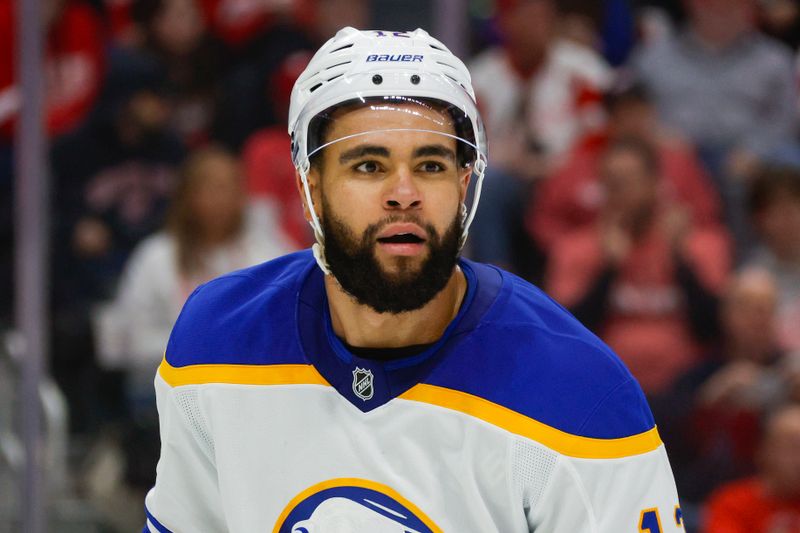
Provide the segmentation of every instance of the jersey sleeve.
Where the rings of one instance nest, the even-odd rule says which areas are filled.
[[[530,530],[534,532],[575,533],[615,533],[623,531],[650,533],[672,533],[684,530],[676,486],[665,448],[658,435],[645,399],[638,385],[631,379],[614,388],[587,418],[581,428],[581,435],[563,435],[564,449],[550,451],[549,466],[545,473],[547,481],[541,482],[541,475],[516,475],[520,479],[530,479],[541,485],[534,491],[522,486],[523,494],[536,495],[527,499],[526,511]],[[529,464],[542,465],[542,460],[529,461]],[[517,461],[517,468],[524,468],[524,461]],[[625,431],[636,427],[636,432]]]
[[[610,459],[581,459],[561,456],[555,464],[548,484],[537,503],[528,511],[528,520],[531,532],[613,533],[623,531],[659,533],[683,531],[681,515],[676,488],[663,444],[658,450],[630,457]]]
[[[172,387],[158,375],[155,380],[161,439],[161,453],[157,468],[156,484],[148,493],[145,500],[147,523],[145,530],[154,533],[191,531],[201,533],[213,533],[226,531],[222,509],[212,442],[209,436],[199,404],[197,388],[188,386]]]

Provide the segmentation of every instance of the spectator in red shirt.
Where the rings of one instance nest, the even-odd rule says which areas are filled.
[[[620,356],[649,395],[664,391],[677,376],[698,359],[703,341],[715,333],[716,300],[729,268],[727,237],[718,228],[693,226],[681,205],[665,203],[658,195],[660,181],[658,159],[649,144],[639,139],[626,139],[613,142],[601,159],[601,173],[605,202],[598,221],[591,226],[563,236],[554,245],[547,271],[546,286],[549,292],[589,327],[597,332]]]
[[[99,16],[92,7],[80,0],[48,0],[43,2],[44,24],[47,31],[44,68],[47,132],[52,136],[60,135],[75,129],[86,117],[92,108],[100,89],[105,69],[104,32]],[[0,0],[0,141],[9,141],[13,134],[13,124],[18,113],[21,97],[17,83],[16,60],[17,2],[10,0]]]
[[[709,501],[704,529],[704,533],[800,533],[800,446],[800,405],[791,404],[776,411],[768,420],[759,455],[759,473],[753,478],[728,484],[715,493]]]
[[[644,87],[634,84],[620,87],[605,97],[608,116],[607,126],[603,132],[585,136],[555,170],[540,184],[534,202],[527,211],[526,226],[529,233],[544,250],[549,250],[553,243],[565,233],[594,222],[602,206],[602,187],[598,173],[598,162],[606,147],[616,139],[635,136],[651,144],[658,153],[662,178],[659,188],[659,197],[670,202],[679,202],[687,207],[695,224],[719,223],[720,203],[717,194],[691,145],[677,134],[667,131],[659,122],[656,110]]]

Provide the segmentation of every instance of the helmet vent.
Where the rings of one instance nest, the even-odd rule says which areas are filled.
[[[343,62],[328,66],[325,70],[329,70],[334,68],[349,64],[352,62],[348,60]]]
[[[320,82],[313,86],[309,89],[309,92],[313,92],[322,86],[322,82]]]
[[[436,61],[437,64],[448,67],[452,69],[456,70],[456,67],[453,65],[449,63],[440,61]]]
[[[344,73],[341,73],[327,79],[328,83],[329,82],[344,75]]]
[[[351,43],[339,47],[333,50],[331,50],[331,53],[337,52],[345,49],[350,48],[353,46],[353,43]]]
[[[444,48],[437,45],[431,44],[429,44],[430,47],[437,50],[442,51],[446,51]]]

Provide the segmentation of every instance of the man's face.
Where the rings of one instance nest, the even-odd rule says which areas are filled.
[[[756,215],[756,226],[769,247],[781,258],[794,260],[800,256],[800,198],[788,191],[782,191],[773,196],[765,209],[760,213]]]
[[[229,234],[230,228],[235,226],[240,218],[245,207],[245,200],[240,169],[236,160],[226,155],[216,155],[207,158],[202,168],[198,170],[200,174],[193,185],[189,200],[194,220],[199,227],[207,234],[213,235],[220,232],[224,235]]]
[[[795,406],[787,408],[779,414],[775,415],[766,428],[764,439],[760,453],[762,476],[779,498],[797,498],[800,494],[800,454],[796,453],[800,445],[800,407]]]
[[[153,31],[160,46],[169,53],[176,56],[182,56],[192,51],[199,43],[205,30],[205,24],[197,5],[191,0],[166,0],[153,22]]]
[[[777,301],[777,289],[773,278],[767,272],[755,271],[746,271],[736,276],[722,301],[721,319],[723,331],[731,342],[754,356],[760,356],[774,348],[775,338],[775,317]]]
[[[688,0],[688,11],[692,25],[706,38],[724,45],[753,28],[755,24],[757,12],[757,6],[755,0]]]
[[[645,162],[640,155],[631,150],[617,149],[608,153],[602,161],[601,172],[606,200],[606,209],[621,216],[625,219],[634,219],[654,209],[657,196],[657,178],[651,174]]]
[[[553,0],[520,0],[516,2],[512,2],[513,6],[502,11],[500,18],[500,23],[507,46],[521,53],[528,54],[535,58],[548,49],[554,35],[553,28],[557,26],[558,18]]]
[[[458,253],[463,224],[460,207],[466,194],[470,170],[457,165],[457,140],[439,133],[454,135],[453,121],[445,114],[419,104],[393,104],[368,106],[349,111],[336,118],[325,140],[344,139],[324,148],[320,167],[311,171],[309,177],[325,237],[325,256],[331,271],[343,288],[359,302],[381,312],[397,313],[421,308],[442,290],[452,275]],[[430,131],[385,131],[398,128]]]
[[[658,130],[655,110],[653,106],[643,101],[627,101],[618,103],[610,113],[609,124],[613,136],[617,138],[634,137],[648,139]]]

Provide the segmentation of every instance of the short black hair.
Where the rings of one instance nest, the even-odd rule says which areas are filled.
[[[749,190],[748,199],[748,210],[751,215],[757,215],[767,209],[777,198],[788,195],[800,203],[800,168],[786,165],[763,165],[756,173]]]
[[[308,145],[321,146],[327,141],[326,137],[336,118],[346,112],[362,107],[366,103],[361,99],[355,99],[334,106],[316,115],[309,123],[307,139],[309,140]],[[434,99],[426,98],[405,98],[394,100],[390,97],[375,97],[384,102],[391,101],[398,103],[415,103],[445,112],[452,118],[455,130],[455,135],[460,138],[469,140],[472,144],[477,144],[471,121],[462,115],[458,109],[448,103]],[[457,141],[456,152],[457,161],[460,166],[465,168],[476,159],[476,150],[472,147],[463,142]],[[322,168],[322,150],[317,150],[309,159],[310,165],[318,170]]]

